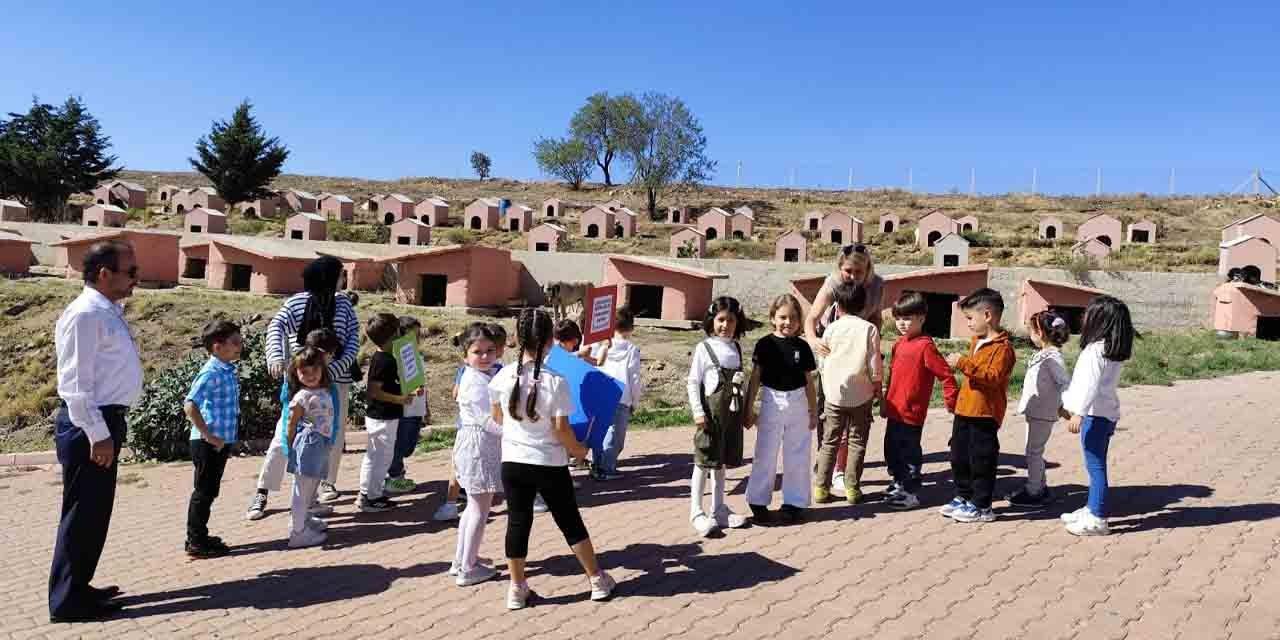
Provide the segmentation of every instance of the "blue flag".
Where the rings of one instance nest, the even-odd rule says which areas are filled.
[[[577,439],[589,448],[600,446],[608,427],[612,425],[615,412],[623,394],[623,384],[558,346],[553,346],[545,362],[545,368],[567,380],[576,412],[569,418]]]

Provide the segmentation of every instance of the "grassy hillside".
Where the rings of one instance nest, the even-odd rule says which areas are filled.
[[[802,228],[805,212],[817,208],[842,208],[867,223],[867,238],[879,262],[891,264],[930,264],[932,255],[913,246],[910,230],[885,237],[873,232],[881,215],[893,213],[910,223],[935,208],[955,217],[972,214],[980,219],[980,233],[971,259],[1000,266],[1062,266],[1069,263],[1070,240],[1053,244],[1036,240],[1037,221],[1046,216],[1057,216],[1067,225],[1066,236],[1073,239],[1076,226],[1094,214],[1107,213],[1126,223],[1148,218],[1159,226],[1157,245],[1125,248],[1113,256],[1112,270],[1210,271],[1216,266],[1220,228],[1234,220],[1259,213],[1276,213],[1280,199],[1209,197],[1053,197],[1022,195],[987,197],[913,194],[901,191],[834,191],[701,187],[674,191],[660,205],[686,205],[697,213],[713,206],[731,208],[747,204],[757,213],[756,238],[751,241],[714,241],[708,244],[711,257],[772,259],[774,240],[786,230]],[[568,250],[578,252],[622,252],[644,255],[668,255],[671,226],[650,221],[642,209],[643,198],[626,187],[588,185],[576,192],[559,183],[408,178],[392,181],[286,175],[275,182],[277,187],[346,194],[358,202],[371,193],[402,193],[416,199],[434,193],[450,199],[455,220],[469,201],[482,196],[505,197],[534,208],[550,196],[587,204],[619,198],[641,214],[640,237],[628,240],[590,240],[572,237]],[[434,244],[474,243],[523,249],[528,244],[522,235],[500,232],[478,233],[456,228],[435,232]],[[335,240],[386,241],[376,216],[357,210],[357,225],[339,225],[331,233]],[[198,174],[130,171],[123,176],[146,185],[153,195],[163,183],[191,187],[208,183]],[[233,233],[252,235],[281,235],[280,220],[246,220],[232,212]],[[179,228],[176,216],[137,212],[130,224],[164,228]],[[811,260],[824,260],[834,255],[835,245],[811,245]],[[576,211],[569,211],[571,235],[577,237]]]

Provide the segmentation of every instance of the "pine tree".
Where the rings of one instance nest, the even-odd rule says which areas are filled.
[[[290,151],[275,137],[267,138],[258,122],[250,113],[252,106],[246,99],[236,109],[230,121],[215,121],[208,137],[201,137],[196,144],[197,159],[188,159],[193,168],[210,180],[224,201],[231,204],[269,197],[272,193],[268,186],[280,173]]]
[[[58,107],[33,100],[32,107],[26,114],[10,113],[8,120],[0,119],[0,194],[15,198],[31,209],[32,219],[38,221],[66,221],[68,217],[67,201],[72,194],[90,191],[100,183],[115,178],[121,168],[113,166],[117,158],[106,154],[111,145],[109,137],[102,134],[99,122],[88,111],[79,99],[71,97]]]

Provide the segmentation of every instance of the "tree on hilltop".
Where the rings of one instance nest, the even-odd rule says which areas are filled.
[[[628,126],[635,122],[641,109],[640,104],[631,93],[611,98],[605,91],[587,97],[587,102],[571,117],[570,128],[572,137],[584,141],[597,166],[601,168],[606,186],[612,186],[611,169],[613,162],[622,155],[624,142],[629,135]]]
[[[470,157],[470,162],[471,166],[482,182],[490,176],[491,166],[491,160],[488,155],[479,151],[473,151]]]
[[[259,123],[251,114],[252,104],[244,99],[236,109],[230,121],[214,121],[209,136],[201,137],[196,144],[197,158],[188,158],[192,167],[208,179],[225,202],[232,204],[270,197],[273,193],[269,186],[280,173],[290,151],[275,137],[268,138]]]
[[[673,185],[682,184],[690,185],[710,180],[717,163],[706,156],[706,138],[699,122],[679,98],[657,93],[644,94],[640,102],[641,109],[624,127],[629,133],[622,146],[623,155],[633,167],[632,183],[645,192],[647,209],[651,218],[657,216],[657,200]]]
[[[0,194],[15,198],[30,209],[33,221],[66,221],[69,215],[68,200],[71,195],[91,191],[102,182],[114,179],[120,170],[115,164],[117,157],[106,153],[111,146],[110,138],[102,133],[100,124],[77,97],[69,97],[60,107],[42,103],[33,97],[31,109],[25,114],[9,113],[7,119],[0,119]]]
[[[585,142],[575,138],[542,138],[535,142],[533,155],[540,169],[546,173],[562,179],[568,183],[571,189],[578,190],[591,173],[594,166],[593,156]]]

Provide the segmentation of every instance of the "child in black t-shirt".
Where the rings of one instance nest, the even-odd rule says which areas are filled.
[[[797,522],[810,502],[811,432],[817,427],[816,390],[814,383],[815,359],[808,343],[798,335],[804,316],[797,298],[787,294],[777,298],[770,307],[769,315],[774,331],[757,342],[753,356],[754,366],[747,393],[747,410],[746,428],[758,427],[753,464],[746,493],[755,524],[769,524],[773,518],[768,509],[773,494],[780,446],[783,459],[783,502],[779,520],[786,524]],[[758,419],[753,406],[758,391],[763,396]]]
[[[366,335],[377,348],[370,361],[367,376],[367,396],[366,429],[368,440],[360,474],[360,495],[356,505],[362,512],[381,512],[392,508],[395,504],[384,496],[384,482],[394,454],[399,421],[403,417],[404,406],[412,403],[415,394],[402,394],[396,362],[389,350],[391,343],[400,333],[399,319],[392,314],[378,313],[366,325]],[[425,390],[420,387],[416,393],[421,393]]]

